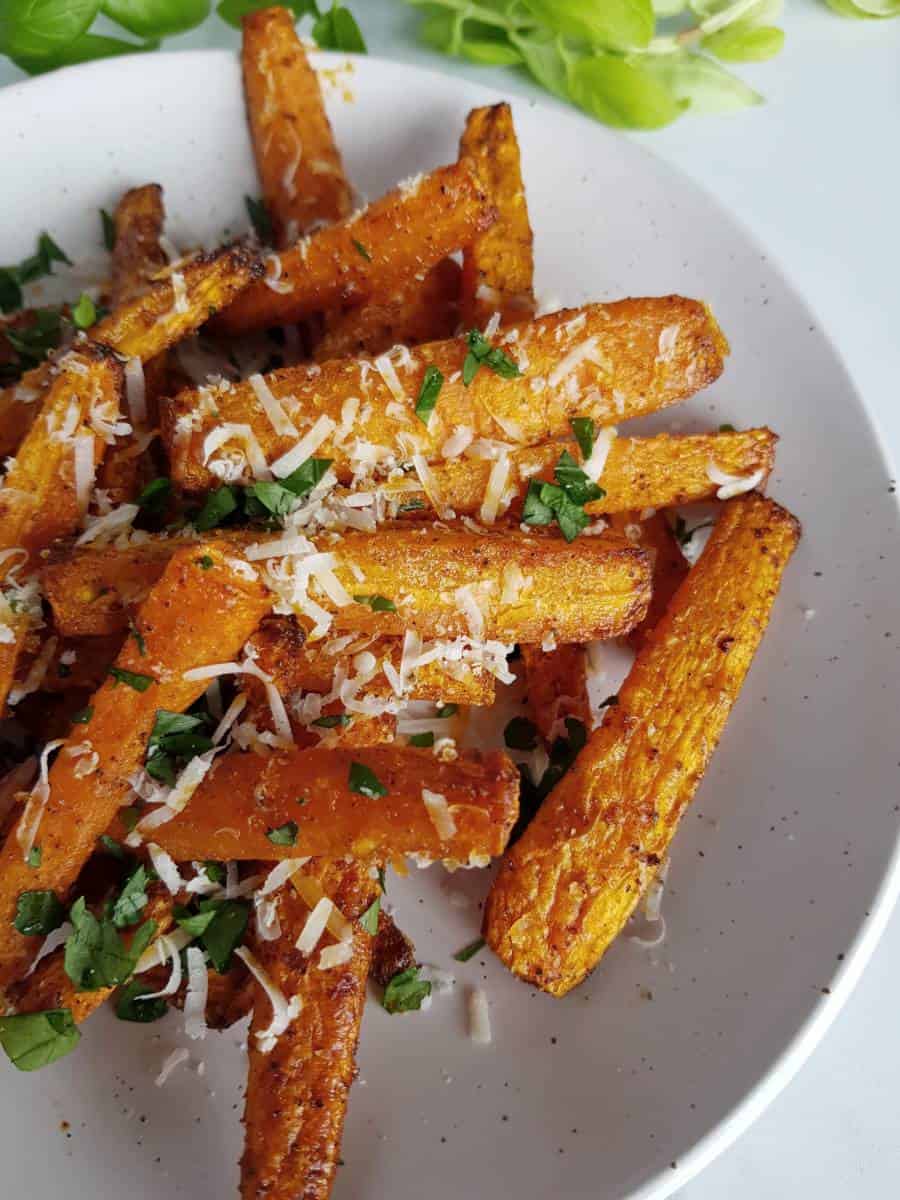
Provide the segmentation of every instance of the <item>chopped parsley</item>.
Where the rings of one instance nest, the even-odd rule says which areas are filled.
[[[93,715],[93,706],[90,705],[78,710],[71,715],[71,722],[74,724],[87,724],[91,719]]]
[[[568,452],[564,450],[554,470],[556,484],[535,480],[530,481],[523,508],[523,522],[530,525],[547,526],[555,520],[567,542],[573,541],[583,529],[590,525],[590,518],[583,507],[587,502],[604,498],[606,492],[590,480]]]
[[[379,919],[381,900],[379,895],[359,918],[359,924],[370,936],[374,936],[377,932]]]
[[[196,911],[185,908],[176,908],[175,915],[177,923],[200,942],[218,972],[223,975],[230,967],[233,950],[241,943],[249,920],[250,904],[242,900],[221,900],[206,898],[199,901]]]
[[[504,737],[505,745],[509,748],[524,751],[532,751],[537,747],[538,732],[535,726],[528,718],[517,716],[509,721],[504,730]]]
[[[208,494],[202,507],[193,519],[194,528],[203,533],[221,525],[231,518],[262,519],[270,525],[281,526],[284,518],[292,509],[298,500],[306,497],[323,478],[332,464],[332,459],[309,458],[290,475],[279,481],[258,481],[243,488],[233,485],[223,485]]]
[[[398,506],[397,511],[398,514],[415,511],[423,510],[426,506],[424,502],[416,498],[415,498],[407,502]]]
[[[146,888],[149,881],[148,871],[143,865],[139,865],[126,882],[112,909],[111,918],[116,928],[126,928],[137,923],[148,902]]]
[[[207,496],[199,513],[193,518],[193,525],[198,532],[205,532],[222,524],[224,520],[238,509],[238,490],[230,485],[222,485]]]
[[[281,481],[282,485],[292,492],[297,498],[303,498],[318,484],[325,475],[332,464],[332,459],[310,457],[293,472]]]
[[[204,554],[194,561],[204,570],[208,570],[212,568],[215,563],[210,555]]]
[[[26,859],[26,863],[30,868],[35,869],[40,868],[42,861],[42,847],[34,845],[28,852]]]
[[[422,748],[433,747],[435,740],[435,736],[433,731],[426,731],[421,733],[410,735],[407,742],[411,746]]]
[[[115,1012],[118,1019],[138,1023],[150,1023],[160,1019],[167,1014],[167,1004],[164,997],[155,997],[145,998],[148,990],[147,984],[135,978],[118,991],[115,1002]]]
[[[734,425],[730,423],[724,423],[719,425],[719,432],[724,433],[733,433],[737,431]]]
[[[121,681],[136,691],[142,693],[146,691],[155,681],[151,676],[133,672],[112,665],[109,669],[109,674],[114,680],[114,687]]]
[[[519,766],[521,780],[520,803],[520,814],[510,838],[510,844],[519,837],[547,796],[568,770],[587,741],[587,730],[582,722],[572,717],[566,717],[565,724],[567,734],[556,739],[549,753],[549,764],[538,782],[534,781],[524,763]]]
[[[437,717],[440,719],[447,719],[457,714],[459,706],[453,702],[439,707],[437,711]]]
[[[571,427],[582,454],[583,460],[587,461],[593,450],[595,435],[595,424],[592,418],[571,418],[570,423]]]
[[[107,834],[102,834],[98,840],[101,847],[110,855],[120,861],[126,861],[128,856],[122,844]]]
[[[118,815],[123,825],[128,832],[132,832],[140,819],[140,810],[136,805],[132,805],[121,808]]]
[[[393,601],[386,597],[376,594],[358,594],[353,596],[353,600],[357,603],[369,606],[375,612],[396,612],[396,606]]]
[[[129,634],[135,641],[137,645],[140,656],[146,656],[146,646],[145,639],[136,625],[130,621],[129,624]]]
[[[279,827],[267,830],[266,836],[273,845],[294,847],[296,845],[298,830],[298,826],[295,821],[290,820]]]
[[[479,952],[486,944],[484,938],[478,938],[461,949],[453,955],[454,960],[463,963],[467,962]]]
[[[246,194],[244,198],[248,215],[256,234],[263,243],[271,244],[273,240],[273,227],[271,218],[267,208],[262,198],[255,198]]]
[[[97,309],[95,303],[88,294],[83,292],[71,311],[72,321],[78,330],[85,330],[91,327],[97,320]]]
[[[391,1014],[419,1010],[424,1000],[431,994],[432,986],[430,982],[419,978],[419,967],[414,966],[398,973],[390,979],[385,989],[382,1001],[383,1007]]]
[[[352,719],[350,715],[345,713],[321,716],[310,723],[314,726],[329,729],[349,725]]]
[[[112,919],[106,915],[99,919],[88,910],[84,898],[80,897],[71,908],[69,915],[74,930],[65,943],[64,964],[66,973],[79,991],[92,991],[100,988],[117,986],[126,982],[131,975],[137,962],[156,932],[156,922],[149,920],[140,925],[132,936],[130,945],[126,947]]]
[[[372,261],[371,255],[363,243],[354,238],[351,238],[352,244],[361,257],[368,262]]]
[[[427,426],[436,405],[445,378],[442,373],[434,364],[426,367],[415,407],[416,416]]]
[[[207,712],[179,713],[159,708],[148,742],[146,770],[151,777],[172,786],[180,768],[193,758],[211,749],[213,744],[209,735],[212,722]]]
[[[14,1066],[19,1070],[28,1072],[37,1070],[58,1060],[70,1053],[78,1045],[81,1035],[69,1009],[57,1009],[34,1013],[25,1013],[0,1017],[0,1044]]]
[[[115,223],[113,218],[106,210],[101,207],[99,211],[103,244],[107,251],[112,251],[115,244]]]
[[[154,515],[160,514],[165,508],[171,495],[172,483],[170,479],[165,477],[157,477],[147,484],[138,496],[135,502],[141,510]]]
[[[20,933],[26,936],[45,936],[61,926],[65,918],[65,909],[53,891],[48,890],[22,892],[18,897],[15,917],[13,921],[14,928]]]
[[[464,386],[469,387],[481,366],[485,366],[502,378],[509,379],[520,377],[521,373],[518,365],[500,347],[493,347],[478,329],[473,329],[465,336],[468,349],[462,368],[462,378]]]
[[[380,781],[373,771],[365,765],[358,762],[352,762],[349,771],[349,787],[352,792],[374,799],[388,795],[388,790]]]

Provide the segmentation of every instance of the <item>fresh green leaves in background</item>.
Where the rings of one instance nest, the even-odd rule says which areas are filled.
[[[723,66],[724,62],[758,62],[776,55],[783,46],[783,32],[772,23],[780,13],[782,0],[618,0],[492,0],[484,5],[461,0],[404,0],[422,11],[421,39],[437,50],[483,64],[521,66],[544,88],[579,107],[603,123],[619,128],[654,129],[668,125],[683,113],[726,112],[762,102],[758,93]]]
[[[202,24],[211,13],[211,0],[0,0],[0,52],[29,74],[38,74],[61,67],[113,56],[157,49],[162,38],[187,32]],[[312,18],[310,33],[320,47],[347,52],[366,53],[366,42],[352,13],[346,6],[333,0],[330,7],[320,8],[316,0],[290,0],[286,4],[298,21],[305,16]],[[245,13],[270,6],[271,0],[222,0],[215,10],[224,21],[238,28]],[[142,40],[132,41],[105,32],[110,26]],[[99,33],[92,27],[98,19],[103,23]]]

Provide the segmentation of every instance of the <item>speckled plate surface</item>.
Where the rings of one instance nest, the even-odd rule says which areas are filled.
[[[653,952],[622,939],[586,985],[560,1003],[516,983],[487,953],[458,966],[451,953],[476,936],[486,875],[442,876],[436,868],[390,884],[390,896],[426,960],[453,969],[460,985],[424,1014],[392,1018],[371,1004],[363,1023],[359,1081],[352,1094],[336,1200],[507,1195],[526,1200],[668,1196],[761,1112],[820,1037],[857,977],[885,921],[897,885],[897,714],[900,704],[897,511],[877,437],[834,349],[762,251],[705,194],[633,145],[578,117],[520,103],[515,107],[537,244],[538,290],[566,302],[678,291],[708,299],[732,342],[733,355],[717,386],[656,424],[681,430],[768,423],[783,436],[771,490],[806,526],[768,633],[716,758],[675,844],[666,905],[668,940]],[[77,68],[0,93],[0,263],[20,259],[45,227],[79,260],[99,256],[97,207],[112,208],[123,188],[154,179],[165,186],[172,238],[186,244],[245,227],[242,195],[255,190],[237,63],[224,52],[139,57]],[[0,1063],[0,1144],[6,1191],[46,1200],[65,1194],[108,1200],[236,1195],[243,1079],[239,1031],[209,1037],[161,1090],[152,1083],[164,1056],[184,1039],[177,1015],[149,1028],[119,1024],[105,1012],[91,1020],[77,1054],[41,1073],[25,1077]],[[461,81],[386,62],[362,59],[329,86],[329,103],[351,178],[374,198],[398,179],[452,158],[466,109],[496,97]],[[476,981],[489,991],[494,1045],[479,1048],[465,1037],[465,988]]]

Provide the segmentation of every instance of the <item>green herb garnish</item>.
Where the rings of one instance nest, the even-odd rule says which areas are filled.
[[[492,345],[479,330],[473,329],[465,336],[468,350],[463,364],[462,375],[463,384],[468,388],[481,366],[485,366],[502,378],[509,379],[519,377],[521,372],[516,362],[501,349]]]
[[[74,712],[71,716],[71,722],[74,724],[88,724],[93,715],[93,706],[89,705]]]
[[[349,787],[352,792],[374,799],[388,795],[388,790],[380,781],[373,771],[365,765],[358,762],[352,762],[349,771]]]
[[[118,1019],[138,1023],[151,1023],[164,1017],[168,1010],[165,998],[161,997],[143,998],[149,990],[147,984],[137,979],[133,979],[117,992],[115,1003],[115,1012]]]
[[[149,879],[148,870],[140,864],[126,882],[112,909],[111,920],[118,930],[136,924],[148,902],[148,896],[146,890]]]
[[[75,929],[65,943],[64,964],[66,972],[79,991],[90,991],[122,984],[130,977],[138,960],[156,932],[156,922],[148,919],[132,935],[130,944],[127,948],[112,919],[105,916],[98,920],[87,908],[83,896],[73,905],[68,916]]]
[[[291,820],[276,828],[269,829],[265,835],[273,845],[294,847],[296,845],[298,830],[298,826],[295,821]]]
[[[357,603],[369,606],[375,612],[396,612],[396,606],[393,601],[388,598],[381,595],[359,594],[353,596],[353,600]]]
[[[421,733],[410,735],[408,739],[408,744],[415,747],[424,748],[433,747],[435,740],[435,736],[433,731],[427,731]]]
[[[369,262],[373,261],[371,255],[365,246],[361,242],[354,238],[351,238],[352,244],[361,257]]]
[[[262,198],[256,198],[246,194],[244,198],[248,215],[253,228],[261,242],[271,245],[273,241],[273,227],[271,218],[267,208]]]
[[[479,952],[486,944],[484,938],[479,938],[464,947],[453,955],[454,960],[463,963],[467,962]]]
[[[595,424],[592,418],[571,418],[570,424],[579,447],[584,461],[589,458],[593,450],[595,435]]]
[[[359,918],[359,925],[371,936],[375,936],[378,930],[379,916],[382,897],[378,896]]]
[[[150,676],[133,672],[112,665],[109,669],[109,674],[115,681],[114,686],[121,682],[126,684],[134,690],[143,693],[156,681]]]
[[[419,978],[419,967],[411,967],[391,977],[385,989],[382,1001],[383,1007],[391,1014],[419,1010],[424,1000],[431,994],[432,986],[430,982]]]
[[[65,918],[65,908],[52,890],[24,891],[18,897],[15,917],[13,921],[14,928],[20,933],[27,936],[45,936],[61,926]]]
[[[440,719],[448,719],[457,714],[459,706],[453,702],[439,707],[437,711],[437,717]]]
[[[113,217],[104,209],[100,207],[99,212],[101,224],[102,241],[106,250],[111,252],[114,248],[115,242],[115,222]]]
[[[312,726],[329,729],[349,725],[352,719],[350,715],[346,713],[341,713],[322,716],[311,722]]]
[[[74,325],[80,330],[85,330],[91,327],[97,320],[97,311],[95,303],[87,293],[81,293],[71,313]]]
[[[0,1044],[12,1063],[17,1069],[27,1072],[37,1070],[62,1058],[74,1050],[81,1036],[69,1009],[58,1009],[35,1013],[28,1013],[0,1017]]]
[[[147,484],[138,496],[135,502],[141,510],[154,515],[160,514],[165,508],[171,495],[172,483],[170,479],[165,477],[157,477]]]
[[[441,371],[434,365],[426,366],[415,407],[416,416],[427,426],[437,403],[438,398],[444,382],[444,377]]]

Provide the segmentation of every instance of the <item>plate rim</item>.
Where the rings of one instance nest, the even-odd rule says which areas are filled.
[[[664,1200],[691,1181],[744,1134],[792,1080],[827,1033],[860,980],[900,899],[900,832],[898,828],[891,855],[875,889],[870,907],[845,950],[844,958],[829,977],[830,990],[813,1004],[793,1035],[752,1086],[668,1169],[664,1169],[628,1193],[628,1200]],[[312,58],[333,66],[351,61],[355,70],[391,71],[440,81],[442,86],[453,80],[482,95],[484,104],[507,100],[512,106],[525,105],[582,125],[595,137],[630,146],[628,151],[648,160],[653,169],[676,176],[683,187],[714,208],[719,219],[748,246],[766,257],[768,270],[778,277],[794,302],[816,322],[869,429],[886,476],[897,477],[895,460],[879,418],[868,406],[828,322],[823,320],[797,280],[778,258],[771,257],[764,242],[744,219],[724,206],[714,192],[679,166],[654,153],[644,139],[627,137],[550,98],[534,99],[515,88],[508,92],[440,69],[379,56],[315,50]],[[158,51],[151,54],[131,54],[67,66],[43,75],[22,79],[0,88],[0,119],[5,109],[25,96],[45,92],[52,104],[55,92],[63,92],[86,75],[132,76],[137,68],[150,75],[177,60],[186,71],[192,61],[214,70],[226,64],[236,66],[238,49],[208,48]],[[900,512],[900,493],[894,497],[894,508]]]

